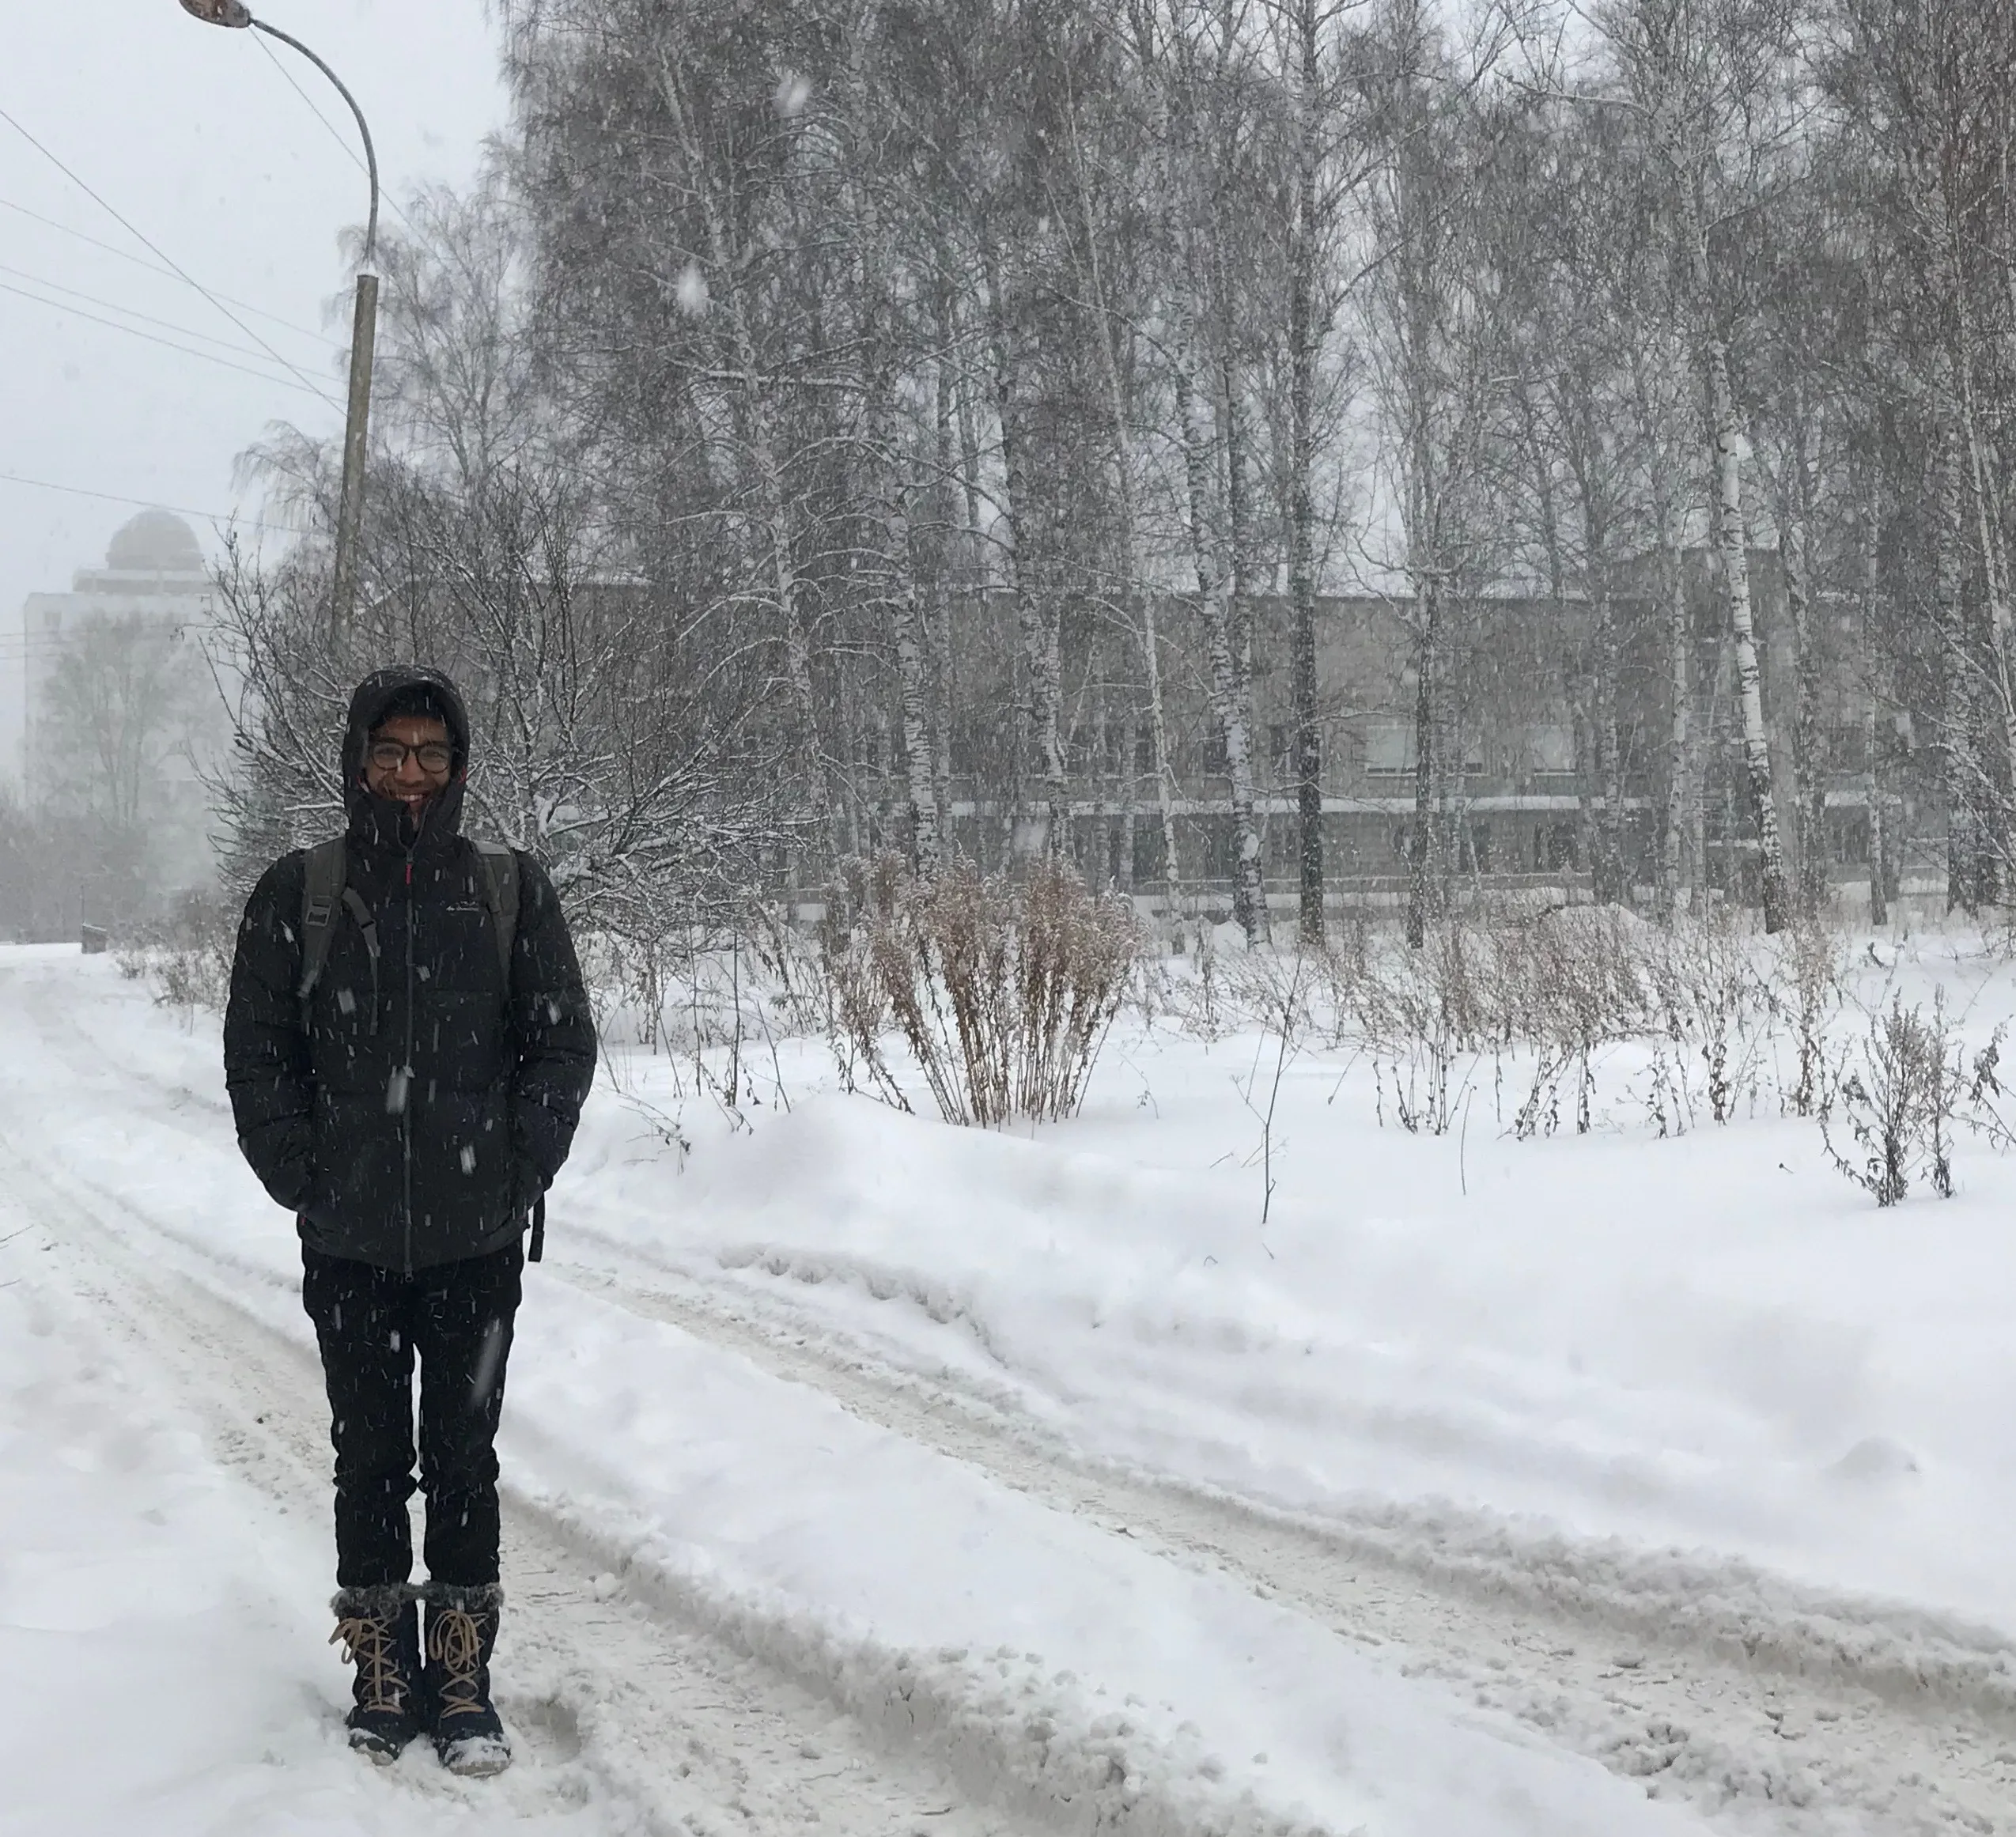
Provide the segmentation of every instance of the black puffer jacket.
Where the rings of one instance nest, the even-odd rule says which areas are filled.
[[[296,1213],[303,1240],[321,1253],[407,1271],[490,1253],[511,1242],[566,1156],[593,1074],[595,1034],[573,943],[550,880],[532,858],[519,853],[519,913],[507,995],[477,852],[459,831],[470,743],[467,716],[453,686],[432,672],[400,669],[374,674],[354,696],[342,753],[348,813],[346,880],[373,913],[381,954],[376,976],[357,921],[339,907],[327,959],[304,1019],[299,999],[304,854],[291,852],[265,872],[248,901],[239,936],[223,1036],[227,1082],[243,1153],[273,1199]],[[445,712],[457,754],[449,787],[428,804],[417,835],[402,805],[370,795],[361,776],[365,744],[394,698],[424,683]]]

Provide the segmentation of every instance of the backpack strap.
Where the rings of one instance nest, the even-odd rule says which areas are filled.
[[[304,852],[302,907],[301,916],[301,971],[297,988],[303,1032],[308,1031],[312,996],[328,960],[337,911],[345,890],[346,848],[344,837],[339,835],[313,846]]]
[[[483,894],[491,919],[508,1003],[511,988],[513,957],[520,906],[519,864],[516,853],[507,844],[479,841],[473,843],[482,871]]]
[[[478,841],[474,843],[482,876],[484,897],[491,916],[508,1004],[512,983],[512,962],[520,908],[520,872],[516,854],[509,845],[498,842]],[[543,1257],[545,1225],[545,1198],[543,1193],[534,1201],[528,1261],[538,1263]]]

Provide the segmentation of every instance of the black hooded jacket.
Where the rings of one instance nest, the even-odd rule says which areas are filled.
[[[226,1076],[242,1151],[274,1200],[296,1213],[303,1241],[320,1252],[406,1272],[500,1250],[516,1238],[567,1155],[595,1067],[596,1037],[574,948],[550,881],[531,857],[518,853],[519,913],[507,991],[476,849],[459,833],[471,739],[467,714],[453,685],[433,671],[390,669],[367,678],[353,696],[341,756],[347,811],[346,886],[359,894],[374,919],[380,954],[375,976],[360,923],[339,906],[327,960],[304,1015],[299,998],[304,853],[289,852],[266,871],[249,898],[239,934],[223,1036]],[[456,755],[448,786],[427,804],[417,832],[403,805],[370,794],[362,770],[369,737],[395,701],[424,687],[447,719]]]

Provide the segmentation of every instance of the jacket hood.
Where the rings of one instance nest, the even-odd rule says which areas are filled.
[[[402,833],[406,815],[403,805],[374,796],[367,788],[363,777],[365,750],[372,734],[395,699],[416,689],[425,689],[441,708],[456,754],[448,784],[427,805],[423,830],[428,837],[458,834],[470,755],[470,728],[465,705],[453,682],[440,671],[404,667],[374,671],[357,686],[350,701],[340,756],[345,803],[350,831],[361,839],[376,840],[403,849],[414,839]]]

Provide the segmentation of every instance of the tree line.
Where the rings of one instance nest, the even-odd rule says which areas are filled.
[[[1068,854],[1073,735],[1118,727],[1172,901],[1184,879],[1169,621],[1183,620],[1227,792],[1237,917],[1256,932],[1265,913],[1256,672],[1286,672],[1295,875],[1303,935],[1322,935],[1326,757],[1345,711],[1319,672],[1326,595],[1371,590],[1393,607],[1414,705],[1409,934],[1434,924],[1457,875],[1465,753],[1462,685],[1492,596],[1517,593],[1558,617],[1598,898],[1630,899],[1627,805],[1655,806],[1657,905],[1679,910],[1705,886],[1702,812],[1715,761],[1734,762],[1768,929],[1825,897],[1829,788],[1857,774],[1880,861],[1905,743],[1941,806],[1952,901],[1971,910],[2003,900],[2016,875],[2016,736],[2007,531],[2016,456],[2016,0],[1619,0],[1599,8],[1353,0],[519,0],[505,9],[513,122],[480,187],[415,199],[391,251],[360,627],[332,650],[314,613],[327,565],[315,538],[277,568],[239,563],[224,595],[251,668],[233,818],[252,854],[330,801],[323,739],[351,660],[393,650],[460,671],[486,727],[486,820],[547,857],[577,903],[643,936],[715,887],[766,879],[817,887],[845,857],[895,845],[928,878],[955,845],[955,805],[985,807],[1009,858]],[[255,462],[326,528],[334,452],[282,437]],[[1666,729],[1627,731],[1625,672],[1658,657]],[[1689,616],[1686,578],[1705,551],[1717,602],[1708,644]],[[1760,629],[1762,557],[1782,577],[1783,629]],[[1791,657],[1791,689],[1768,706],[1767,645]]]

